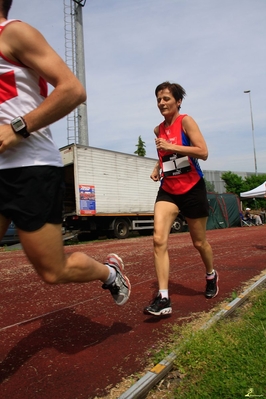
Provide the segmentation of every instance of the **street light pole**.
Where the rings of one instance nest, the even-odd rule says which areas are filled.
[[[257,162],[256,158],[255,141],[254,130],[253,115],[252,110],[251,95],[251,91],[249,90],[244,91],[245,94],[249,94],[250,109],[251,119],[252,130],[253,146],[254,156],[255,172],[256,177],[257,175]]]

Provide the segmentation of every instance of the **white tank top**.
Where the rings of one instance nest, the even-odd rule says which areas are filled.
[[[26,66],[7,59],[0,51],[0,125],[6,124],[10,124],[11,120],[18,116],[23,116],[38,107],[47,96],[47,84],[42,77]],[[53,140],[49,126],[32,133],[29,138],[24,139],[17,145],[7,150],[2,154],[0,154],[0,169],[8,169],[18,167],[48,165],[61,167],[63,166],[60,153]],[[8,20],[0,25],[0,35],[6,25],[17,20]]]

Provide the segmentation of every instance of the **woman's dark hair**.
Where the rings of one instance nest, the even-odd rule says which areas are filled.
[[[171,83],[167,81],[160,84],[156,87],[155,92],[156,98],[157,96],[159,91],[166,89],[168,89],[171,93],[175,99],[176,101],[181,100],[185,97],[186,93],[184,89],[181,85],[175,83]]]
[[[12,0],[0,0],[0,5],[2,12],[3,13],[5,18],[7,18],[8,14],[12,4]]]

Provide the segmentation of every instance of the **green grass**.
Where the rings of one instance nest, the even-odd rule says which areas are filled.
[[[175,380],[174,386],[162,397],[174,399],[241,399],[247,397],[266,397],[266,291],[259,290],[250,297],[246,305],[234,312],[233,316],[221,320],[207,330],[196,330],[191,326],[175,327],[171,341],[171,351],[176,352],[177,356],[174,365],[174,370],[178,371],[179,378]],[[165,349],[160,353],[165,355]]]

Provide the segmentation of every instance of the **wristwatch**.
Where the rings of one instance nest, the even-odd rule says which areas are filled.
[[[10,124],[11,124],[12,130],[13,128],[14,133],[19,134],[23,137],[26,138],[30,136],[30,134],[27,130],[27,126],[25,120],[20,116],[12,120]]]

